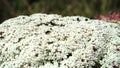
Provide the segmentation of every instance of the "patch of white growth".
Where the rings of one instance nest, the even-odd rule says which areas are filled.
[[[63,17],[59,15],[52,14],[46,15],[48,14],[32,14],[34,15],[26,16],[20,16],[5,21],[1,24],[0,25],[0,68],[120,68],[120,27],[118,24],[97,20],[93,20],[85,17],[75,16],[71,16]]]

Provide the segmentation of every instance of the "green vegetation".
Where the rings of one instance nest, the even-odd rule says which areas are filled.
[[[0,17],[0,22],[4,21],[6,19],[20,15],[24,15],[22,14],[29,15],[35,13],[51,13],[55,14],[68,15],[77,15],[86,16],[92,18],[93,18],[98,15],[101,14],[107,14],[120,9],[120,0],[0,0],[0,12],[1,10]]]

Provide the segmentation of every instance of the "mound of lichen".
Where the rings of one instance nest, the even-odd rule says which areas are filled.
[[[34,15],[26,16],[19,16],[15,18],[12,18],[3,22],[0,26],[0,68],[120,68],[120,26],[117,24],[103,21],[90,19],[85,17],[77,16],[69,16],[63,17],[59,15],[53,14],[48,14],[50,15],[44,14],[32,14]]]

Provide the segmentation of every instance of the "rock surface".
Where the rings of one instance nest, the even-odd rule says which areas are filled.
[[[19,16],[15,18],[12,18],[3,22],[0,26],[0,68],[120,68],[120,25],[103,21],[97,20],[93,20],[85,17],[75,16],[69,16],[63,17],[59,15],[53,14],[48,14],[50,15],[44,14],[32,14],[34,15],[26,16]]]

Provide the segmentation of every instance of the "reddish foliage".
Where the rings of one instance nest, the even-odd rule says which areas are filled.
[[[109,22],[114,20],[118,21],[116,20],[120,20],[120,12],[114,12],[112,13],[111,13],[107,15],[100,15],[95,18],[97,19],[107,21]]]

